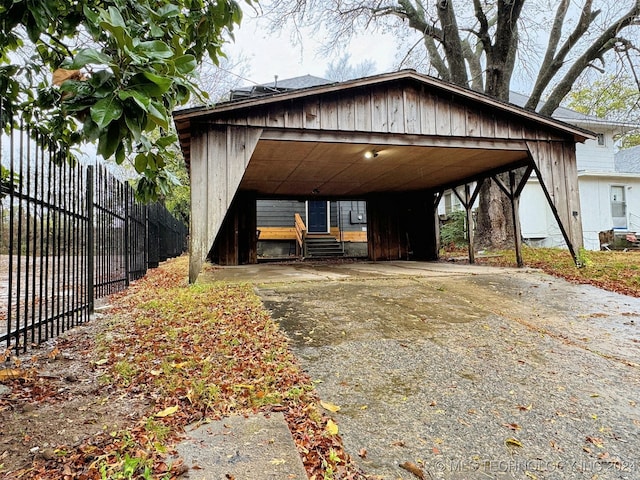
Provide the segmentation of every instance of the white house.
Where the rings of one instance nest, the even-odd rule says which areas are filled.
[[[615,136],[638,127],[633,124],[610,121],[600,118],[583,114],[561,106],[552,117],[565,122],[588,129],[597,134],[597,140],[588,140],[583,144],[576,144],[576,150],[584,246],[588,250],[600,250],[599,232],[610,230],[625,232],[633,232],[640,231],[640,150],[633,149],[616,153]],[[564,246],[564,239],[534,174],[522,192],[520,208],[520,217],[523,237],[528,244],[540,246]],[[526,99],[523,95],[516,94],[512,96],[512,103],[523,104]]]

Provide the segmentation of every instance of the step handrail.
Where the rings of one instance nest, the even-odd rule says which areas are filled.
[[[299,213],[295,213],[294,217],[294,221],[296,237],[297,244],[302,252],[304,249],[304,244],[307,233],[306,226]]]

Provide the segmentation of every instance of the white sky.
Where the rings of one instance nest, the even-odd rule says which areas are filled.
[[[323,78],[327,68],[332,59],[318,54],[321,39],[306,30],[302,46],[293,44],[290,31],[278,33],[270,33],[266,20],[254,18],[247,10],[240,27],[235,32],[235,40],[223,48],[232,61],[245,56],[248,62],[248,72],[242,76],[255,83],[273,82],[275,74],[280,79],[290,78],[309,74]],[[351,53],[351,63],[356,64],[366,60],[373,60],[376,65],[376,73],[392,71],[396,53],[394,41],[390,35],[384,36],[380,34],[367,34],[354,39],[344,53]],[[251,82],[241,81],[242,86],[251,84]]]

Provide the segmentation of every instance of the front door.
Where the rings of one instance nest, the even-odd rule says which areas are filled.
[[[614,229],[627,229],[627,217],[625,193],[625,186],[615,186],[611,186],[611,205],[613,225],[612,225]]]
[[[308,201],[307,212],[307,227],[309,233],[329,233],[328,224],[328,202],[324,201]]]

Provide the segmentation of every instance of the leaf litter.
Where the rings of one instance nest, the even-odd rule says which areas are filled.
[[[109,298],[110,307],[103,319],[80,327],[81,338],[73,331],[61,337],[45,353],[35,353],[27,369],[17,358],[0,380],[12,393],[0,396],[0,426],[5,448],[0,443],[0,474],[7,478],[55,479],[148,478],[174,479],[188,470],[175,455],[174,446],[182,437],[186,425],[237,414],[277,411],[283,412],[310,479],[366,479],[344,451],[337,424],[321,412],[320,405],[334,413],[340,408],[330,403],[321,404],[311,380],[301,369],[291,352],[286,339],[249,285],[186,285],[187,257],[168,261],[123,292]],[[73,432],[63,428],[37,439],[41,445],[32,446],[34,439],[21,434],[20,421],[30,411],[36,411],[37,423],[52,418],[51,429],[62,427],[54,422],[54,414],[67,410],[64,426],[73,425]],[[81,381],[69,385],[62,375],[68,368],[71,360]],[[39,375],[40,370],[56,372],[51,375]],[[53,407],[47,416],[43,405]]]

